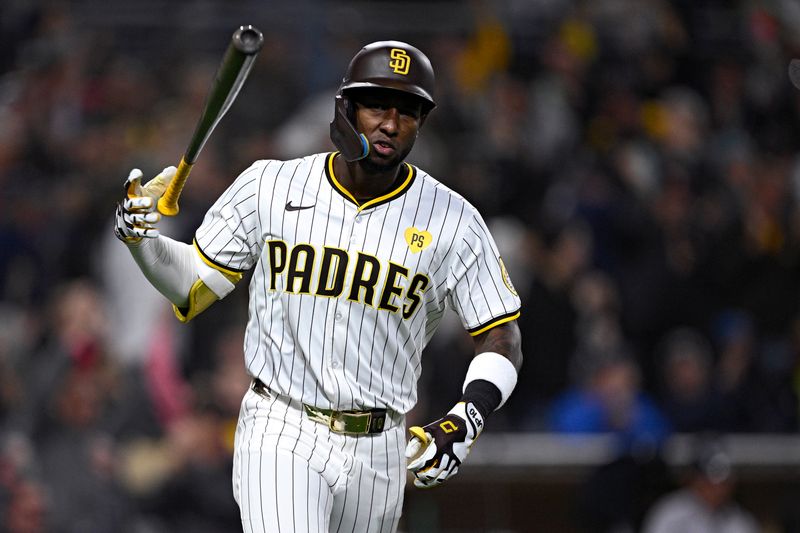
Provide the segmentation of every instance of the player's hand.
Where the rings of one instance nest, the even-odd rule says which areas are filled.
[[[414,486],[421,488],[429,488],[437,485],[456,474],[461,464],[467,456],[473,443],[482,431],[484,423],[481,415],[471,402],[459,402],[442,418],[423,427],[413,426],[409,430],[412,436],[405,451],[406,459],[410,461],[407,467],[415,476]]]
[[[176,167],[172,166],[166,168],[159,174],[145,185],[141,186],[142,172],[138,169],[133,169],[126,180],[124,186],[126,198],[117,204],[114,231],[116,236],[126,244],[139,244],[143,238],[155,238],[160,234],[155,226],[162,216],[156,210],[158,200],[163,194],[177,171]]]

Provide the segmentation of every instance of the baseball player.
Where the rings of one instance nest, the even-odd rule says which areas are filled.
[[[365,45],[351,60],[336,97],[330,138],[339,150],[288,161],[260,160],[244,171],[208,211],[190,246],[158,234],[155,205],[176,170],[172,166],[142,187],[142,172],[133,170],[125,183],[127,198],[117,207],[115,231],[151,283],[173,303],[176,316],[186,322],[232,290],[244,271],[252,270],[243,358],[253,383],[243,399],[235,440],[233,489],[245,531],[392,532],[398,527],[407,469],[418,487],[434,487],[455,474],[484,427],[485,418],[505,402],[515,386],[522,357],[518,325],[520,302],[484,221],[472,205],[420,169],[404,161],[434,105],[434,72],[428,59],[418,48],[394,40]],[[448,307],[454,309],[475,342],[475,352],[464,382],[463,395],[444,417],[423,427],[410,427],[411,439],[406,443],[404,416],[416,403],[422,353]]]

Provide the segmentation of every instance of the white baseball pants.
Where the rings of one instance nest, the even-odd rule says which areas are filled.
[[[400,415],[387,416],[385,429],[382,433],[362,436],[351,436],[334,433],[324,425],[308,419],[299,402],[273,394],[269,400],[249,389],[243,399],[236,432],[233,468],[233,492],[240,509],[244,533],[300,532],[333,533],[391,533],[396,531],[401,512],[406,478],[404,418]]]

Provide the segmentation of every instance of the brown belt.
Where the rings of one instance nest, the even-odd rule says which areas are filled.
[[[319,408],[302,403],[304,410],[310,419],[325,425],[334,432],[349,435],[359,435],[376,434],[383,431],[387,414],[387,409],[355,410],[347,410],[343,411]],[[274,395],[259,378],[254,378],[250,388],[257,394],[270,400]]]

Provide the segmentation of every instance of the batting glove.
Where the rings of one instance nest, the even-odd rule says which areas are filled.
[[[132,169],[124,185],[126,197],[123,201],[118,203],[116,208],[114,232],[118,239],[127,244],[139,244],[143,238],[158,238],[159,232],[155,225],[162,216],[156,211],[157,201],[161,197],[177,171],[176,167],[171,166],[166,168],[159,174],[145,185],[141,186],[142,171],[138,169]]]
[[[481,433],[484,425],[483,417],[471,402],[459,402],[442,418],[423,427],[413,426],[409,430],[412,436],[406,448],[405,458],[410,461],[407,468],[415,477],[414,485],[419,488],[428,488],[436,486],[457,473],[461,464],[466,458],[473,443]]]

